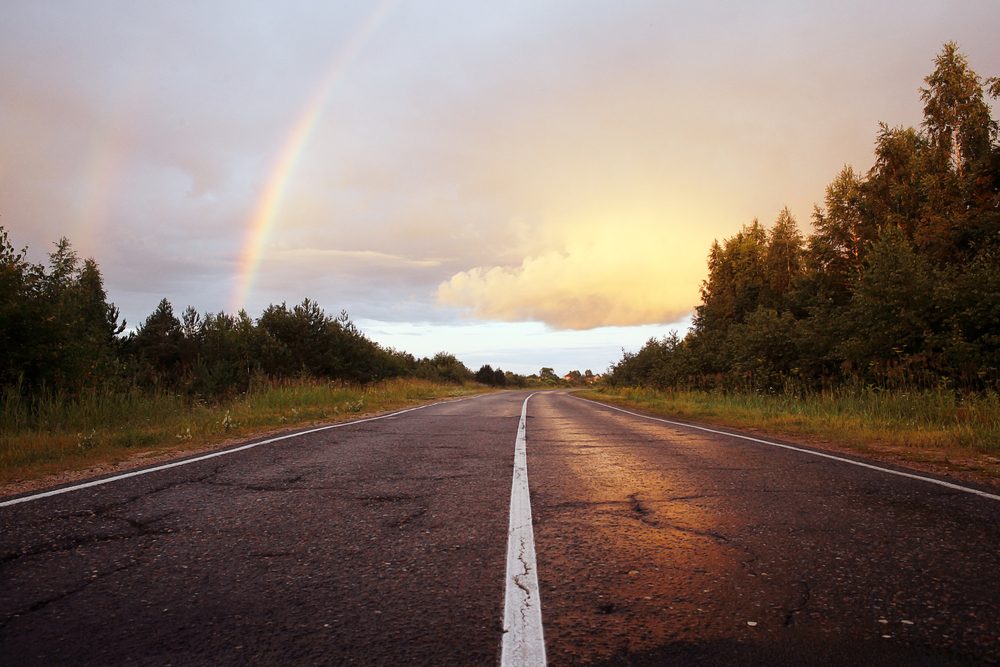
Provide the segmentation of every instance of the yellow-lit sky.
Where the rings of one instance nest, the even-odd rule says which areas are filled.
[[[812,205],[845,163],[867,171],[877,124],[918,125],[922,116],[918,91],[944,41],[955,40],[982,77],[1000,73],[1000,3],[990,0],[958,2],[467,2],[253,2],[163,3],[6,1],[0,24],[0,224],[39,261],[61,235],[101,265],[109,294],[134,327],[166,296],[176,308],[231,312],[242,306],[255,316],[269,303],[313,298],[331,313],[345,307],[372,339],[422,356],[448,349],[473,368],[485,362],[528,373],[542,367],[603,371],[621,352],[684,324],[697,303],[709,245],[756,217],[768,225],[787,204],[806,233]]]

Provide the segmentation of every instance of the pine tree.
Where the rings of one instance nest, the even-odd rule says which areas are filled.
[[[979,76],[971,69],[965,56],[958,52],[957,43],[947,42],[935,60],[935,69],[925,80],[929,87],[920,89],[921,98],[924,103],[924,124],[932,145],[952,169],[961,175],[969,165],[987,156],[997,131],[997,123],[991,118],[989,107],[985,101],[982,83]]]
[[[875,145],[875,161],[863,185],[862,197],[865,204],[863,213],[869,216],[868,227],[874,229],[881,225],[891,225],[901,229],[910,240],[914,240],[917,224],[927,197],[923,180],[927,172],[929,155],[929,144],[925,136],[917,132],[914,128],[891,127],[881,122]]]
[[[949,41],[935,60],[935,69],[925,80],[929,87],[920,89],[924,104],[924,126],[930,146],[928,164],[923,181],[926,197],[915,236],[916,247],[939,266],[968,260],[982,242],[995,240],[1000,219],[994,206],[1000,199],[997,195],[998,164],[993,142],[997,135],[997,123],[991,117],[980,77],[973,71],[955,43]]]
[[[767,247],[765,255],[766,297],[762,300],[765,306],[782,311],[788,308],[788,296],[793,284],[801,275],[803,268],[803,238],[789,209],[785,206],[780,213],[777,220],[768,233]]]
[[[174,314],[171,303],[165,297],[159,303],[156,309],[144,322],[127,343],[142,368],[139,379],[141,384],[177,386],[181,383],[183,331],[181,323]]]

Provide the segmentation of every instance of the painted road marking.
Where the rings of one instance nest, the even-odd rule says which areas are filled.
[[[1000,501],[999,495],[933,478],[891,469],[838,456],[748,436],[645,415],[627,410],[611,405],[574,396],[575,399],[645,419],[730,437],[803,453],[886,473],[930,483],[954,490],[976,495],[993,500]]]
[[[129,472],[106,478],[16,498],[0,502],[0,508],[102,485],[129,478],[147,474],[202,461],[250,449],[279,441],[337,428],[390,418],[414,411],[448,403],[458,402],[480,397],[476,396],[448,401],[442,401],[406,409],[384,415],[329,425],[275,437],[252,443],[158,466]]]
[[[541,614],[541,609],[533,535],[526,458],[526,419],[528,402],[534,393],[524,399],[516,438],[510,508],[506,573],[506,582],[501,660],[501,667],[530,667],[546,665],[546,661]]]

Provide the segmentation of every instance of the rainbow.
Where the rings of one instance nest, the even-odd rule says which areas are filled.
[[[303,153],[307,142],[319,119],[333,88],[353,59],[375,32],[397,0],[382,0],[363,18],[358,27],[340,49],[336,51],[330,66],[289,132],[271,168],[264,188],[253,210],[242,250],[239,256],[237,280],[230,307],[234,312],[244,307],[252,290],[269,237],[293,172]]]
[[[119,112],[94,136],[92,148],[84,172],[87,176],[76,203],[75,226],[70,237],[80,254],[87,257],[96,254],[96,247],[101,241],[101,235],[111,215],[117,195],[121,189],[125,164],[132,150],[134,142],[133,127],[129,121],[131,114]]]
[[[73,236],[74,241],[85,256],[94,255],[94,248],[109,217],[116,194],[119,190],[123,163],[128,149],[115,139],[101,142],[93,150],[86,170],[89,176],[86,189],[78,202],[77,219],[77,231]]]

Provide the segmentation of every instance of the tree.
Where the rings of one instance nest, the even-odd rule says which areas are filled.
[[[1000,77],[991,77],[986,81],[987,90],[991,97],[996,98],[1000,98]]]
[[[1000,263],[1000,246],[985,247],[969,263],[948,267],[938,277],[935,283],[932,301],[944,316],[937,343],[942,352],[938,367],[942,375],[955,379],[960,386],[1000,391],[1000,272],[996,268]]]
[[[475,375],[459,360],[452,354],[445,352],[439,352],[432,358],[422,358],[416,364],[415,373],[417,377],[433,381],[440,381],[460,384],[474,379]]]
[[[876,230],[866,225],[863,213],[863,181],[850,166],[845,166],[826,190],[825,210],[817,208],[814,212],[814,225],[816,231],[811,240],[814,255],[821,263],[822,270],[846,279],[860,274],[867,244],[875,238]]]
[[[144,384],[178,386],[181,382],[181,350],[183,342],[183,332],[181,323],[174,314],[171,303],[165,298],[159,302],[157,307],[137,330],[127,343],[140,365],[140,382]]]
[[[490,385],[494,385],[494,369],[488,364],[484,364],[475,374],[475,380],[481,384]]]
[[[961,175],[969,165],[987,156],[997,131],[997,123],[991,118],[989,106],[985,101],[983,87],[979,76],[971,69],[965,56],[959,53],[956,42],[947,42],[935,60],[935,69],[925,80],[929,87],[920,89],[921,98],[924,103],[924,118],[923,125],[927,130],[931,144],[952,169]]]
[[[765,259],[767,251],[767,233],[755,218],[750,225],[745,225],[734,237],[725,240],[723,244],[713,242],[710,252],[708,266],[710,275],[701,287],[702,305],[697,308],[694,320],[695,328],[723,326],[740,321],[757,308],[765,288]]]
[[[116,307],[108,301],[100,270],[93,258],[81,261],[67,238],[58,240],[46,266],[28,263],[25,250],[15,250],[5,228],[0,226],[0,394],[31,399],[74,399],[85,390],[107,385],[115,388],[130,383],[141,388],[166,388],[212,399],[248,389],[255,374],[277,379],[295,376],[365,382],[401,375],[425,377],[439,381],[465,382],[473,375],[455,356],[443,352],[430,359],[415,360],[412,355],[379,346],[364,335],[343,311],[333,318],[308,297],[291,309],[284,303],[269,306],[256,322],[242,309],[235,317],[222,312],[202,315],[189,305],[178,319],[170,302],[165,298],[134,332],[123,340],[119,338],[125,326]],[[500,387],[509,381],[502,369],[489,369],[487,381]],[[524,383],[524,377],[512,375],[517,382]]]
[[[0,381],[5,388],[21,385],[34,386],[41,380],[39,338],[46,326],[46,319],[40,311],[40,298],[41,268],[30,264],[26,259],[27,249],[15,250],[5,229],[0,225]]]
[[[929,351],[924,345],[935,326],[935,306],[929,297],[935,288],[932,268],[925,258],[918,254],[899,229],[886,227],[866,260],[865,269],[857,284],[847,315],[853,326],[852,334],[842,345],[845,358],[853,364],[855,371],[872,381],[882,384],[904,385],[925,380]]]
[[[953,43],[947,43],[921,91],[925,115],[922,131],[879,124],[873,167],[862,176],[846,165],[826,188],[823,208],[814,208],[814,231],[804,245],[790,213],[784,209],[769,231],[755,221],[730,238],[711,243],[707,274],[691,330],[684,339],[651,339],[637,352],[625,352],[609,372],[607,382],[665,387],[736,388],[764,391],[793,388],[831,388],[842,382],[860,380],[880,386],[922,386],[950,383],[969,390],[1000,386],[1000,285],[996,268],[1000,252],[1000,146],[996,142],[998,129],[983,96],[1000,97],[1000,77],[987,80],[987,91]]]
[[[262,354],[261,359],[265,373],[275,377],[290,377],[301,374],[320,375],[325,368],[319,356],[323,354],[322,341],[327,322],[326,316],[315,302],[305,298],[303,303],[291,309],[283,302],[279,305],[270,304],[263,312],[258,320],[257,326],[261,334]]]
[[[509,371],[504,372],[505,378],[505,385],[515,387],[522,388],[528,386],[528,379],[526,376]]]
[[[785,380],[791,378],[801,357],[796,341],[796,321],[790,312],[781,313],[771,308],[760,307],[743,322],[729,330],[727,345],[731,350],[735,362],[729,372],[731,379],[739,388],[757,391],[775,392],[784,388]]]
[[[991,117],[981,81],[953,42],[948,42],[935,60],[935,70],[925,80],[929,87],[920,89],[924,104],[924,122],[930,146],[928,164],[923,180],[926,196],[915,238],[918,249],[929,256],[938,266],[968,260],[982,243],[994,240],[1000,226],[998,186],[999,158],[992,145],[997,135],[997,123]]]
[[[73,342],[72,347],[77,366],[75,373],[80,385],[95,385],[112,378],[116,371],[118,336],[123,332],[126,325],[125,321],[119,322],[119,311],[115,305],[108,302],[99,268],[94,260],[88,258],[81,268],[71,289],[72,299],[65,315],[67,321],[72,322],[73,331],[69,334]]]
[[[560,380],[558,376],[555,373],[553,368],[549,367],[542,367],[539,372],[539,379],[544,384],[552,385],[559,384]]]
[[[14,251],[5,230],[0,226],[0,348],[0,382],[6,386],[19,386],[22,393],[54,392],[71,395],[114,379],[117,369],[118,336],[124,327],[116,307],[108,302],[98,264],[91,258],[81,262],[67,239],[60,239],[50,256],[48,269],[25,261],[26,250]]]
[[[197,358],[195,364],[192,389],[195,393],[209,397],[224,396],[235,391],[244,392],[249,388],[251,376],[260,370],[259,357],[260,347],[257,341],[257,333],[252,320],[245,310],[241,310],[235,317],[222,312],[215,314],[206,314],[201,321],[197,337],[199,342]]]
[[[875,146],[875,162],[862,186],[862,198],[865,203],[863,214],[868,216],[867,229],[875,229],[881,224],[894,225],[902,230],[910,240],[914,239],[917,225],[927,198],[927,194],[924,180],[927,174],[929,144],[926,137],[912,128],[890,127],[884,123],[880,123]]]
[[[782,310],[787,307],[787,296],[793,284],[801,275],[803,268],[803,240],[795,221],[788,208],[784,207],[780,213],[776,222],[769,232],[764,261],[765,266],[766,286],[764,302],[771,308]]]

